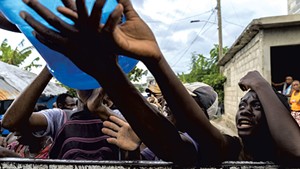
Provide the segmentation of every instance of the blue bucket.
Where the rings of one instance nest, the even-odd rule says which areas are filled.
[[[71,88],[83,90],[97,88],[101,86],[94,78],[82,71],[65,56],[47,47],[38,41],[32,34],[33,29],[19,16],[20,11],[26,11],[39,21],[45,25],[54,29],[53,27],[52,27],[34,11],[20,0],[0,0],[0,10],[10,21],[18,26],[18,27],[24,34],[45,60],[48,68],[52,75],[59,81],[65,85]],[[39,0],[39,2],[45,6],[54,13],[68,23],[72,23],[72,21],[65,17],[55,9],[59,6],[63,6],[61,0]],[[119,56],[118,61],[119,65],[125,73],[129,73],[136,65],[139,61],[125,56]],[[117,4],[117,0],[107,0],[104,6],[102,13],[101,23],[105,23],[108,18],[110,13],[113,11]],[[90,12],[95,1],[96,0],[86,0],[86,4]]]

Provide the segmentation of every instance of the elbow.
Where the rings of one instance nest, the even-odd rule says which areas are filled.
[[[14,130],[16,126],[15,121],[11,119],[4,116],[1,122],[1,126],[4,128],[9,130],[12,131]]]

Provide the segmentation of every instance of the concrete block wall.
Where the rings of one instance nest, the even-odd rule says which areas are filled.
[[[241,97],[246,93],[241,91],[238,85],[239,80],[250,71],[255,70],[261,72],[262,68],[262,59],[263,55],[262,50],[262,39],[263,33],[258,33],[255,37],[230,60],[223,68],[223,74],[228,78],[224,86],[224,92],[225,96],[224,100],[225,116],[233,120],[235,119],[235,115],[237,111],[239,102]]]

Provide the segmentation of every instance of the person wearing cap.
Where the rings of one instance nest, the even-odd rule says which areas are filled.
[[[151,81],[150,81],[148,86],[145,90],[146,93],[148,93],[148,97],[147,100],[151,102],[149,103],[153,103],[154,102],[157,106],[159,108],[164,106],[165,102],[165,100],[159,87],[155,80]],[[157,99],[157,103],[155,103],[156,101]]]
[[[160,158],[166,161],[170,161],[177,165],[184,166],[195,166],[199,160],[200,164],[216,165],[226,160],[243,160],[260,161],[264,160],[278,162],[282,164],[299,164],[300,160],[300,129],[288,110],[277,96],[268,82],[256,71],[251,71],[241,78],[239,85],[243,91],[251,90],[242,98],[237,115],[237,126],[239,137],[228,136],[223,134],[209,122],[205,113],[197,103],[189,94],[184,86],[173,71],[160,50],[152,31],[139,16],[129,0],[120,0],[105,25],[100,25],[101,10],[106,0],[97,0],[90,15],[82,6],[86,5],[83,0],[76,0],[80,6],[76,12],[60,7],[59,11],[70,17],[75,22],[75,26],[64,22],[36,1],[25,1],[29,6],[35,10],[57,30],[47,27],[37,21],[25,12],[20,13],[21,17],[35,29],[36,37],[47,46],[65,55],[82,70],[95,78],[118,107],[139,138]],[[141,60],[154,76],[170,109],[175,118],[180,130],[185,131],[201,146],[200,154],[196,159],[193,146],[188,146],[188,150],[177,129],[138,92],[122,71],[116,61],[118,54]],[[123,13],[127,21],[123,24],[119,24],[119,20]]]

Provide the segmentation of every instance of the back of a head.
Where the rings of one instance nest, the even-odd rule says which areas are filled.
[[[206,115],[209,119],[212,119],[215,114],[216,116],[218,109],[218,95],[212,87],[204,83],[200,82],[195,82],[191,83],[188,83],[184,84],[184,85],[189,93],[195,100],[198,104],[204,111]]]

